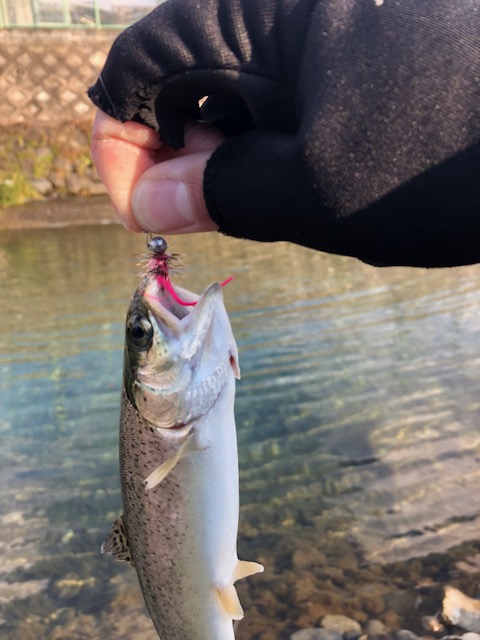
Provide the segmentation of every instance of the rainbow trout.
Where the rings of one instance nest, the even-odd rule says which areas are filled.
[[[124,513],[115,523],[101,550],[131,563],[136,570],[143,595],[156,629],[162,640],[234,640],[233,621],[244,617],[234,584],[235,580],[264,570],[260,564],[238,560],[236,549],[239,505],[238,466],[234,411],[235,377],[239,377],[237,348],[225,309],[220,284],[213,284],[200,296],[179,288],[173,289],[168,273],[169,260],[164,239],[154,238],[149,245],[153,252],[145,277],[133,297],[127,314],[120,428],[120,467]]]

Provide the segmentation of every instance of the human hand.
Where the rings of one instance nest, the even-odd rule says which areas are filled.
[[[126,125],[100,118],[95,127],[94,155],[100,173],[127,228],[181,232],[217,229],[227,235],[261,241],[287,240],[323,251],[353,256],[378,265],[450,266],[480,261],[480,145],[478,64],[479,30],[475,3],[462,0],[438,0],[429,3],[343,2],[332,0],[213,0],[167,0],[116,38],[99,79],[88,93],[98,108]],[[213,130],[192,122],[192,117],[216,126]],[[207,100],[198,111],[199,100],[207,95]]]
[[[100,177],[105,185],[120,220],[127,229],[134,231],[148,231],[156,233],[184,233],[216,230],[217,226],[209,216],[203,195],[203,176],[206,164],[213,151],[223,142],[224,136],[213,127],[197,122],[188,122],[185,131],[185,147],[177,151],[161,142],[157,133],[148,126],[134,122],[122,123],[98,110],[94,123],[92,141],[92,156]]]

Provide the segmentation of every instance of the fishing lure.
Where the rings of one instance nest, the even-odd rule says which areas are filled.
[[[147,243],[147,248],[152,252],[152,256],[148,260],[145,271],[148,275],[154,275],[161,289],[167,292],[179,304],[183,306],[195,306],[197,301],[185,301],[177,294],[170,280],[171,263],[178,260],[178,255],[167,253],[168,245],[167,241],[161,236],[150,237]],[[232,280],[234,276],[230,276],[220,284],[222,288]]]

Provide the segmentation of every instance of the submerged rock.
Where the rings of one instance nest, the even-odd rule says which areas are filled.
[[[400,629],[396,634],[396,640],[418,640],[419,638],[416,634],[411,631],[407,629]]]
[[[444,620],[448,623],[461,628],[467,631],[476,632],[480,632],[480,601],[470,598],[459,590],[448,585],[445,590],[441,613]]]
[[[341,640],[342,638],[340,633],[323,628],[312,628],[310,629],[304,629],[296,632],[291,636],[290,640]]]
[[[322,621],[322,628],[339,633],[342,636],[347,633],[355,632],[360,635],[362,631],[360,624],[356,621],[344,615],[334,615],[330,614],[325,616]]]
[[[462,635],[462,640],[480,640],[480,634],[478,633],[472,632],[468,632]]]
[[[366,633],[369,639],[370,640],[374,640],[380,638],[385,638],[388,634],[387,628],[384,623],[379,620],[375,619],[370,619],[367,624],[366,629]]]
[[[422,628],[427,632],[435,634],[439,634],[445,632],[445,627],[442,623],[436,616],[423,616],[421,619]]]
[[[23,582],[8,582],[0,581],[0,604],[5,604],[18,599],[25,599],[37,594],[46,589],[49,581],[48,579],[41,579],[37,580],[30,580]]]

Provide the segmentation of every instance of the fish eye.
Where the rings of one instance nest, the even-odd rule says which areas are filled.
[[[145,316],[138,314],[134,314],[127,320],[127,330],[129,339],[133,346],[140,350],[145,350],[149,349],[152,343],[153,333],[153,328],[149,320]]]

